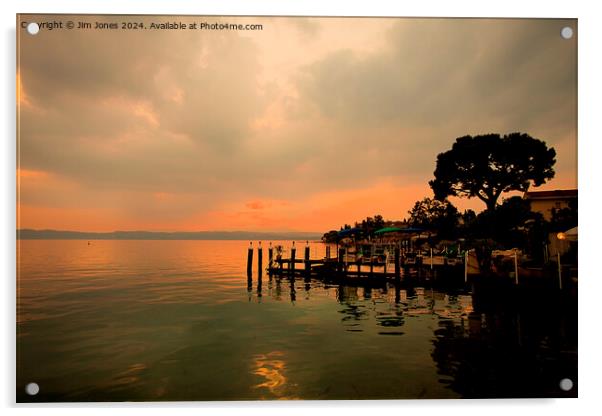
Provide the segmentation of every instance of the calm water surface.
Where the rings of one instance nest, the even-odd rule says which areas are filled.
[[[318,281],[269,278],[265,274],[259,287],[256,273],[249,289],[246,276],[246,241],[91,241],[29,241],[18,241],[17,401],[104,401],[310,399],[358,399],[561,396],[577,394],[559,391],[558,380],[570,376],[576,381],[576,316],[539,301],[535,307],[475,311],[476,301],[469,292],[444,293],[427,288],[388,285],[372,287],[328,285]],[[31,381],[40,384],[40,393],[33,398],[24,394],[24,386]],[[311,257],[323,256],[324,246],[314,243]]]

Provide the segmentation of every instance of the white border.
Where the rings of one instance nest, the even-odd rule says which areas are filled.
[[[2,336],[2,375],[0,379],[0,404],[10,412],[31,414],[33,409],[48,415],[79,414],[83,411],[95,415],[105,411],[141,414],[164,414],[168,412],[191,414],[208,411],[212,414],[236,414],[242,412],[246,415],[286,414],[306,414],[310,412],[339,412],[363,414],[375,406],[379,412],[414,412],[425,413],[505,415],[510,412],[530,410],[548,415],[589,414],[599,410],[601,328],[599,302],[602,277],[594,268],[600,255],[597,251],[600,232],[599,207],[595,184],[598,180],[596,167],[602,154],[600,143],[602,139],[600,98],[602,94],[599,77],[602,73],[601,48],[602,17],[593,1],[550,1],[529,3],[523,0],[508,0],[496,2],[458,0],[452,1],[398,1],[393,4],[378,0],[342,0],[338,1],[316,0],[299,1],[275,0],[254,1],[246,0],[197,1],[106,0],[69,1],[22,0],[1,2],[2,42],[3,52],[0,67],[4,96],[0,102],[4,133],[0,186],[4,202],[1,206],[2,235],[0,252],[2,269]],[[579,166],[580,216],[580,293],[579,400],[534,400],[424,401],[249,403],[195,403],[86,405],[54,405],[47,407],[26,408],[14,405],[15,299],[15,112],[15,17],[15,13],[65,13],[265,15],[406,16],[493,17],[559,17],[579,19]]]

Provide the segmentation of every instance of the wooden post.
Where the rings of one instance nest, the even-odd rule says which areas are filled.
[[[304,252],[305,268],[305,272],[309,274],[310,270],[310,248],[307,241],[306,240],[305,254]]]
[[[248,249],[247,268],[247,273],[248,277],[251,277],[252,275],[252,270],[253,254],[253,250],[252,243],[251,241]]]
[[[559,282],[559,287],[562,291],[562,268],[560,258],[560,254],[561,253],[557,252],[558,274]]]
[[[262,266],[263,250],[261,245],[261,241],[259,241],[258,246],[257,253],[258,251],[258,277],[261,278],[262,274]]]
[[[338,256],[337,269],[340,273],[343,269],[343,267],[345,251],[343,248],[339,248],[338,252]]]
[[[347,270],[347,247],[345,247],[344,252],[344,268],[346,272]]]
[[[519,284],[518,273],[518,265],[517,252],[518,251],[514,250],[514,262],[515,280],[515,284],[517,285]]]
[[[433,250],[434,249],[430,248],[430,268],[432,272],[433,269]]]
[[[272,274],[273,260],[273,249],[271,241],[269,244],[268,253],[268,275],[271,281]]]
[[[394,269],[395,275],[395,279],[400,279],[400,274],[401,276],[400,269],[400,248],[396,246],[394,254],[395,265]]]
[[[291,251],[291,255],[289,265],[289,273],[294,273],[295,267],[295,262],[296,252],[295,243],[293,240]]]
[[[258,246],[257,253],[258,251],[258,269],[257,290],[257,297],[260,298],[262,297],[262,266],[263,250],[261,245],[261,241],[259,241]]]
[[[465,273],[465,283],[467,282],[468,278],[468,250],[466,250],[465,253],[464,257]]]
[[[269,244],[268,253],[268,267],[271,268],[273,263],[273,249],[271,241]]]

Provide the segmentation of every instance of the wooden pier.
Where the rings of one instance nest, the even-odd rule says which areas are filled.
[[[563,273],[559,263],[557,274],[552,271],[542,270],[536,273],[531,269],[519,267],[517,252],[513,252],[513,266],[511,271],[481,274],[474,250],[463,251],[460,256],[448,257],[434,254],[432,250],[425,252],[407,251],[400,245],[390,245],[383,251],[381,246],[377,254],[373,246],[364,245],[364,252],[358,252],[357,247],[345,247],[330,245],[324,245],[324,255],[312,258],[308,241],[301,250],[303,255],[298,257],[295,242],[287,249],[281,246],[274,247],[269,243],[267,262],[264,267],[262,242],[258,242],[256,251],[257,255],[257,275],[259,283],[265,271],[269,277],[281,277],[314,279],[336,283],[351,282],[363,283],[410,282],[429,282],[440,287],[469,287],[476,283],[484,283],[488,286],[500,286],[496,282],[511,281],[513,286],[528,286],[555,285],[562,290],[566,281],[575,279],[565,278],[570,272]],[[249,284],[252,284],[254,253],[253,243],[249,244],[247,259],[247,273]],[[575,288],[575,284],[570,285]]]
[[[324,255],[317,258],[311,258],[310,247],[307,243],[303,249],[303,257],[299,258],[297,254],[297,248],[294,243],[287,251],[282,247],[272,247],[270,242],[265,270],[269,276],[310,277],[321,279],[366,279],[399,281],[413,276],[434,277],[441,272],[447,275],[465,276],[465,267],[463,263],[442,261],[433,257],[423,259],[415,253],[406,253],[400,246],[392,247],[386,253],[379,256],[374,255],[360,256],[348,252],[348,248],[340,247],[336,251],[336,257],[331,257],[333,251],[330,245],[326,245]],[[253,244],[251,243],[248,250],[247,263],[247,274],[250,279],[253,273]],[[263,252],[260,241],[257,250],[258,274],[263,272]]]

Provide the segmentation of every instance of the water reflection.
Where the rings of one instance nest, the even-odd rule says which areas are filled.
[[[263,381],[253,386],[253,388],[263,390],[269,392],[269,396],[263,398],[291,399],[294,397],[287,397],[287,379],[285,375],[286,365],[283,359],[284,353],[280,351],[273,351],[266,354],[258,354],[253,357],[253,369],[252,373],[263,378]]]
[[[246,242],[162,241],[100,241],[88,246],[80,241],[20,241],[17,338],[19,358],[17,365],[17,396],[19,401],[188,400],[244,400],[288,398],[318,399],[385,398],[421,398],[562,396],[557,379],[567,377],[577,382],[577,347],[576,306],[555,295],[541,292],[491,299],[479,293],[444,291],[401,284],[341,284],[304,277],[254,276],[245,282]],[[33,379],[43,387],[38,397],[25,396],[23,386]]]
[[[457,300],[456,305],[445,313],[439,321],[433,342],[434,349],[432,355],[440,375],[445,376],[445,382],[454,390],[469,398],[518,397],[576,397],[576,387],[570,392],[564,392],[558,388],[560,380],[567,377],[577,383],[577,350],[576,305],[570,305],[554,296],[550,296],[553,300],[546,305],[533,301],[522,303],[513,308],[495,311],[473,310],[472,305],[465,297]],[[566,319],[567,311],[569,316],[573,314],[573,319]]]
[[[346,284],[332,286],[312,280],[308,289],[308,280],[303,279],[306,302],[328,296],[339,304],[340,330],[360,336],[367,333],[388,337],[414,337],[418,326],[430,329],[431,346],[430,357],[436,365],[439,383],[467,398],[502,397],[575,397],[577,391],[561,392],[558,386],[559,380],[566,377],[576,380],[576,305],[557,306],[554,296],[535,294],[538,300],[526,299],[511,307],[492,309],[491,304],[503,305],[503,301],[477,298],[471,292],[440,292],[432,288],[406,287],[391,283],[367,286]],[[295,303],[296,282],[288,278],[290,301]],[[484,309],[478,309],[482,305],[490,305]],[[549,300],[542,304],[541,297]]]
[[[293,276],[292,275],[289,279],[290,287],[289,294],[290,292],[290,300],[292,304],[295,304],[296,300],[296,294],[295,281],[295,277]]]
[[[136,363],[131,365],[125,370],[117,374],[109,387],[110,390],[116,390],[127,389],[131,385],[136,383],[140,381],[142,373],[147,369],[146,365],[142,363]]]

